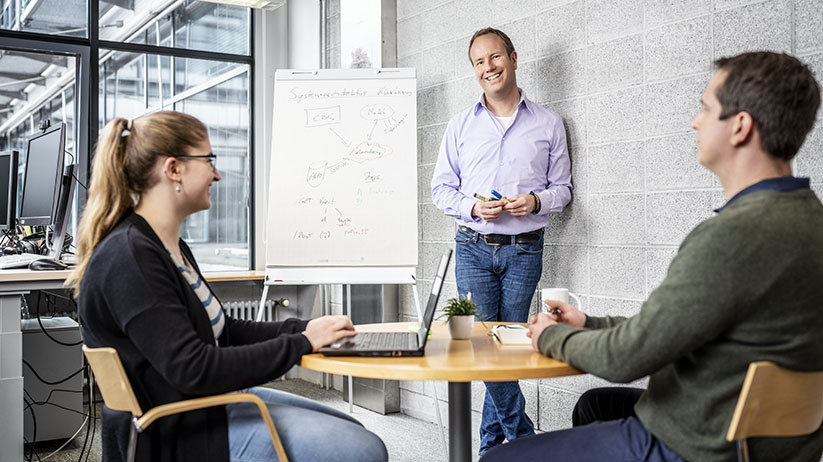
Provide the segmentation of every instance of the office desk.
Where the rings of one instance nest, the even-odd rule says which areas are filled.
[[[426,355],[421,357],[372,358],[364,357],[328,357],[318,354],[304,355],[300,364],[304,368],[329,373],[379,379],[406,380],[445,380],[449,382],[449,457],[452,462],[472,460],[471,437],[471,394],[470,385],[472,380],[499,381],[510,381],[528,378],[539,378],[575,375],[581,372],[562,362],[536,353],[528,346],[502,346],[489,336],[481,323],[475,323],[471,340],[450,340],[447,326],[437,321],[431,327],[432,334],[426,346]],[[408,323],[356,325],[358,331],[388,331],[407,332]],[[490,326],[498,323],[485,323]]]
[[[22,343],[21,320],[22,295],[37,290],[60,289],[71,271],[32,271],[26,270],[0,270],[0,462],[12,461],[19,462],[23,460],[23,408]],[[265,273],[261,271],[239,271],[235,272],[203,273],[208,282],[221,282],[245,280],[263,280]]]

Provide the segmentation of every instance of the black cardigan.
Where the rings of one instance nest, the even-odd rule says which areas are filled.
[[[308,321],[293,319],[275,323],[236,320],[227,316],[224,330],[216,347],[209,319],[201,302],[176,268],[162,242],[143,218],[129,210],[114,229],[94,251],[80,286],[79,313],[84,343],[90,347],[114,347],[118,353],[143,411],[164,403],[228,392],[265,383],[285,373],[313,348],[302,333]],[[220,406],[167,417],[157,421],[138,437],[137,461],[228,461],[228,433],[225,407]],[[130,414],[104,409],[102,426],[103,456],[105,461],[125,459],[130,423]],[[186,257],[199,272],[189,247],[181,240],[179,246]]]

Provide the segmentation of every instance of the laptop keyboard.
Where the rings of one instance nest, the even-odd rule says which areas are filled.
[[[399,333],[366,333],[359,334],[352,340],[358,350],[383,350],[406,349],[412,349],[416,348],[416,341],[412,344],[411,339],[416,338],[415,334]]]

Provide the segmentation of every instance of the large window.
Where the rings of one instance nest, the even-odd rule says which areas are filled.
[[[79,135],[93,138],[87,146],[94,147],[93,139],[107,121],[116,117],[133,118],[159,110],[176,110],[196,116],[208,126],[210,139],[223,180],[214,186],[211,209],[189,217],[183,225],[182,236],[190,245],[204,270],[248,269],[250,265],[251,209],[251,95],[253,68],[251,53],[251,11],[246,8],[193,0],[113,0],[96,2],[97,10],[86,13],[86,0],[0,0],[4,6],[0,37],[0,149],[14,148],[24,153],[26,140],[36,130],[40,120],[65,121],[68,126],[67,152],[77,150],[75,139]],[[40,49],[37,53],[19,52],[20,38],[34,32],[56,33],[52,30],[27,29],[33,22],[21,21],[17,4],[39,3],[40,15],[59,4],[71,22],[59,30],[78,29],[71,41],[85,45],[98,60],[98,65],[79,72],[87,77],[93,72],[97,86],[88,97],[77,101],[76,60]],[[80,153],[81,171],[87,172],[91,153]],[[4,48],[4,35],[14,36],[16,49]],[[82,9],[81,22],[74,18],[74,8]],[[14,64],[25,58],[27,68]],[[96,20],[85,20],[95,14]]]

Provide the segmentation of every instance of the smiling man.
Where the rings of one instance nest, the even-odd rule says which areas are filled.
[[[549,213],[561,211],[571,198],[570,164],[564,127],[560,116],[528,100],[516,83],[517,54],[508,36],[499,30],[486,28],[474,33],[469,45],[469,58],[483,92],[478,102],[451,119],[442,142],[431,186],[434,204],[457,221],[455,273],[459,295],[464,298],[470,292],[484,320],[495,321],[525,322],[542,272],[543,228],[547,225]],[[517,382],[487,382],[480,434],[481,438],[480,454],[503,442],[534,433],[533,423],[525,413],[525,400]],[[488,201],[476,196],[501,196]]]
[[[792,177],[791,162],[814,124],[820,101],[820,88],[808,68],[793,56],[768,52],[754,52],[717,60],[717,71],[700,99],[703,107],[691,124],[697,133],[698,161],[718,177],[728,202],[715,215],[697,226],[683,241],[662,283],[651,294],[635,317],[590,317],[570,305],[554,301],[546,302],[560,311],[558,315],[539,314],[529,329],[536,351],[564,361],[581,370],[617,382],[630,382],[649,375],[648,389],[610,388],[589,390],[578,400],[573,417],[574,428],[522,439],[490,451],[482,462],[515,460],[608,461],[735,461],[735,445],[724,439],[750,362],[770,361],[791,370],[823,371],[823,231],[823,206],[810,187],[810,179]],[[823,429],[795,438],[749,438],[749,455],[753,461],[819,461],[823,447]]]

